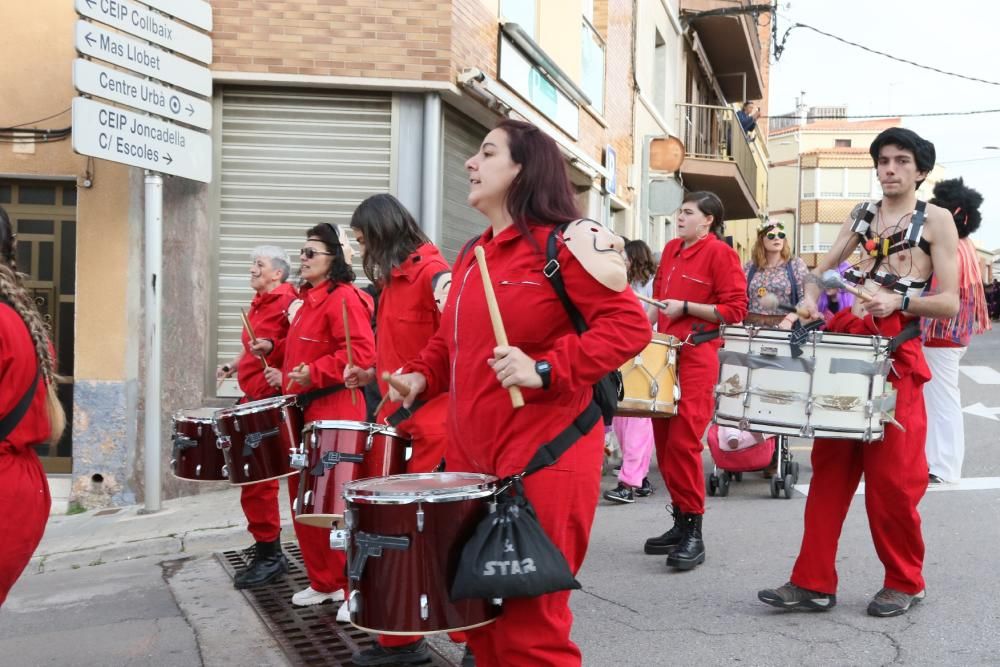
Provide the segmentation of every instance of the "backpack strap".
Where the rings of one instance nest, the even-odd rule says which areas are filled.
[[[549,281],[564,307],[578,334],[585,332],[589,329],[583,317],[570,299],[560,272],[561,266],[557,258],[558,250],[557,240],[559,235],[566,229],[567,224],[562,224],[553,228],[548,237],[546,248],[546,263],[542,272]]]
[[[750,285],[752,281],[758,270],[756,264],[751,261],[750,266],[746,276],[747,284],[747,293],[748,299],[750,296]]]
[[[790,260],[785,263],[787,276],[790,284],[791,296],[791,305],[795,306],[799,303],[800,297],[797,282],[791,260]]]

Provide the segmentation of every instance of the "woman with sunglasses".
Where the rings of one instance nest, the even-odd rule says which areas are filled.
[[[785,319],[789,325],[797,318],[795,312],[789,312],[789,307],[794,307],[805,294],[804,281],[809,269],[801,258],[793,257],[783,223],[769,221],[759,228],[751,253],[751,260],[743,267],[747,277],[748,313],[744,321],[748,324],[769,327],[778,327]]]
[[[365,417],[365,400],[352,401],[351,394],[343,386],[347,357],[345,322],[343,316],[345,304],[354,363],[365,368],[373,364],[375,356],[374,338],[370,323],[373,305],[369,296],[352,285],[355,276],[350,264],[352,252],[346,236],[339,228],[329,223],[321,223],[308,230],[306,243],[300,251],[300,275],[304,282],[300,289],[301,305],[293,318],[286,338],[277,342],[278,352],[284,355],[282,369],[272,367],[264,371],[268,382],[286,394],[306,394],[312,399],[304,409],[304,421],[341,420],[363,421]],[[346,586],[344,553],[329,547],[329,530],[296,522],[294,528],[311,585],[291,598],[294,606],[308,606],[330,601],[343,601]],[[298,476],[292,475],[288,480],[290,498],[293,502],[298,494]],[[271,350],[271,341],[261,340],[251,349],[268,354]],[[337,620],[347,620],[345,608]]]
[[[714,388],[718,378],[720,340],[716,333],[720,324],[740,322],[747,311],[746,282],[736,253],[722,238],[724,215],[723,203],[714,193],[704,191],[688,193],[676,216],[676,237],[665,245],[653,285],[653,297],[666,305],[661,309],[650,308],[649,315],[660,333],[669,334],[685,342],[678,354],[678,379],[683,397],[673,418],[653,420],[654,437],[659,467],[672,501],[673,527],[665,533],[648,539],[644,547],[646,554],[667,555],[666,565],[683,571],[692,569],[705,561],[705,548],[702,536],[705,488],[702,460],[702,439],[714,411]]]

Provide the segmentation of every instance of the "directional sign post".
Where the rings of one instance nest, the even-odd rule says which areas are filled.
[[[212,21],[212,9],[210,4],[204,0],[141,0],[144,4],[161,11],[180,20],[207,31],[211,31],[213,26]]]
[[[75,5],[79,14],[113,27],[127,33],[208,64],[212,63],[212,41],[208,35],[187,27],[147,8],[142,5],[125,0],[76,0]]]

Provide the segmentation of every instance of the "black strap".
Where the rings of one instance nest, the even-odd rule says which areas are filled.
[[[296,400],[297,405],[304,410],[314,401],[321,398],[337,392],[346,388],[344,384],[338,384],[327,387],[307,392],[297,395]]]
[[[918,337],[921,333],[920,322],[920,318],[916,318],[909,321],[898,334],[891,339],[888,345],[888,351],[890,355],[894,353],[901,346],[908,341]]]
[[[466,242],[457,256],[454,267],[456,271],[460,269],[463,260],[468,252],[482,236],[478,235],[473,237]]]
[[[693,345],[696,345],[716,339],[720,336],[720,329],[712,329],[714,330],[703,331],[692,334],[687,342]]]
[[[29,387],[19,400],[10,413],[9,413],[0,420],[0,442],[4,441],[8,436],[18,425],[28,410],[36,392],[41,373],[40,365],[36,365],[36,372]]]
[[[401,407],[386,418],[386,423],[394,428],[398,426],[402,422],[412,417],[417,410],[425,404],[425,401],[416,400],[409,408]]]
[[[586,332],[588,327],[583,317],[570,299],[561,276],[560,265],[557,258],[558,250],[557,243],[558,235],[564,231],[568,225],[564,223],[553,228],[548,237],[546,251],[546,264],[542,272],[550,282],[571,320],[578,334]]]
[[[580,415],[568,426],[549,442],[541,446],[532,457],[521,476],[526,476],[538,471],[554,463],[578,440],[591,430],[598,422],[602,416],[601,410],[594,401],[591,401]]]

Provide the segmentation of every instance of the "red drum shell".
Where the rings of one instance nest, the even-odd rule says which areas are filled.
[[[225,457],[230,483],[240,486],[286,477],[297,472],[290,465],[290,453],[300,442],[302,426],[302,410],[295,405],[293,396],[282,396],[241,404],[219,412],[216,416],[216,424]]]
[[[212,408],[180,410],[173,415],[172,443],[173,447],[171,464],[172,472],[175,477],[189,481],[204,482],[224,481],[228,479],[225,469],[225,459],[214,428],[213,418],[217,410]]]
[[[325,420],[307,423],[303,431],[303,445],[306,449],[306,467],[300,472],[298,496],[293,506],[293,515],[297,522],[329,529],[343,518],[346,505],[343,496],[344,483],[368,477],[381,477],[403,473],[406,468],[405,453],[410,441],[389,426],[353,421]],[[343,456],[364,458],[362,462],[336,460]],[[329,462],[325,465],[321,465],[324,458]],[[322,469],[322,475],[313,473]]]
[[[409,538],[409,547],[404,550],[384,548],[379,556],[367,557],[360,579],[350,581],[348,601],[352,624],[364,630],[391,635],[418,635],[466,630],[485,625],[495,621],[501,610],[489,600],[471,599],[451,601],[449,591],[464,546],[486,514],[497,478],[481,474],[447,472],[401,475],[380,479],[359,480],[345,485],[349,516],[350,535],[348,559],[357,558],[357,538],[360,533]],[[419,529],[418,510],[423,512],[423,529]]]

